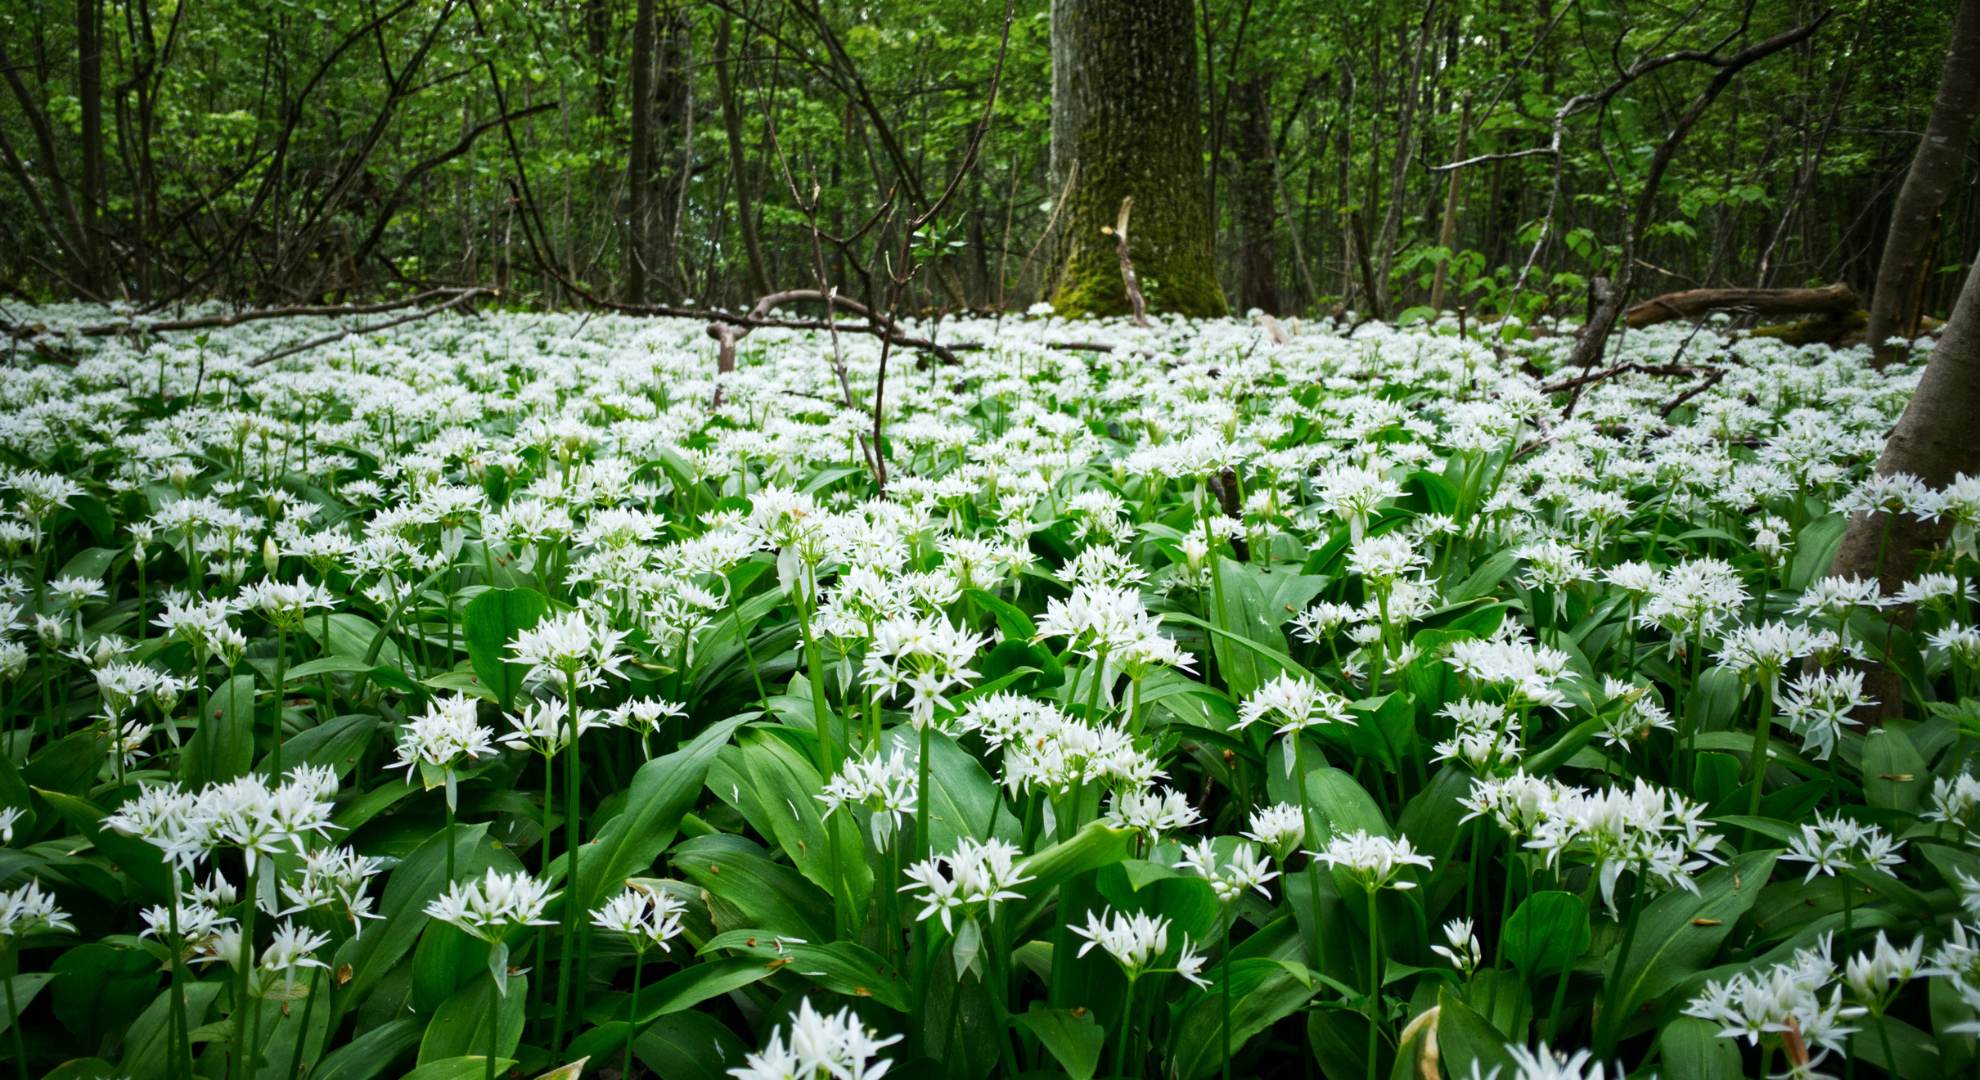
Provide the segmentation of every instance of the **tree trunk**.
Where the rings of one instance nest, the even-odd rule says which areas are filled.
[[[1934,106],[1896,201],[1871,300],[1868,337],[1880,366],[1904,355],[1905,349],[1886,346],[1891,337],[1909,338],[1915,330],[1911,313],[1917,309],[1922,277],[1929,267],[1937,217],[1958,180],[1980,102],[1980,0],[1960,0]]]
[[[771,292],[751,201],[751,192],[747,183],[742,121],[735,90],[731,48],[731,22],[726,16],[717,22],[715,40],[715,68],[731,171],[735,181],[739,218],[752,290],[757,297]]]
[[[1973,438],[1972,427],[1980,412],[1980,261],[1975,262],[1918,386],[1892,432],[1875,468],[1879,474],[1909,473],[1934,488],[1943,488],[1961,474],[1980,475],[1980,440]],[[1851,520],[1830,572],[1843,577],[1876,577],[1887,595],[1915,576],[1923,557],[1945,540],[1951,524],[1945,520],[1926,522],[1911,513],[1858,514]],[[1903,682],[1893,673],[1874,664],[1866,674],[1866,691],[1879,702],[1878,715],[1891,716],[1902,712]],[[1893,617],[1908,623],[1911,612],[1899,611]]]
[[[625,238],[626,300],[634,305],[644,303],[650,263],[650,200],[652,183],[654,98],[655,0],[638,0],[632,38],[631,142],[627,175],[629,211]]]
[[[1276,169],[1271,122],[1268,75],[1254,74],[1234,87],[1236,168],[1232,183],[1233,200],[1239,227],[1239,306],[1278,315],[1281,307],[1275,252],[1275,203]]]
[[[1429,304],[1432,309],[1439,311],[1443,309],[1449,264],[1454,256],[1456,222],[1462,169],[1452,169],[1450,173],[1442,214],[1439,241],[1444,257],[1435,270]],[[1460,161],[1465,157],[1471,117],[1471,98],[1467,95],[1463,105],[1453,158]]]
[[[80,108],[82,163],[80,179],[80,206],[83,285],[101,291],[107,285],[98,253],[104,190],[104,172],[102,118],[102,0],[76,0],[77,92]]]
[[[1055,91],[1053,160],[1055,167],[1077,168],[1077,178],[1063,215],[1065,234],[1053,307],[1066,314],[1118,315],[1129,309],[1111,228],[1124,198],[1134,198],[1134,259],[1141,272],[1151,309],[1195,316],[1220,316],[1228,307],[1215,275],[1204,189],[1203,149],[1191,0],[1053,0],[1053,49]]]
[[[1425,12],[1415,40],[1407,83],[1401,93],[1399,128],[1383,225],[1376,243],[1379,266],[1372,288],[1376,291],[1371,300],[1372,314],[1378,318],[1388,317],[1390,307],[1389,280],[1393,267],[1409,168],[1415,146],[1411,130],[1418,103],[1424,55],[1431,32],[1430,19],[1435,7],[1433,1]]]

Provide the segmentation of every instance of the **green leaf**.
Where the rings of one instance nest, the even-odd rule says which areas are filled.
[[[1091,1080],[1097,1069],[1105,1037],[1104,1033],[1089,1011],[1077,1014],[1070,1010],[1046,1008],[1034,1001],[1028,1011],[1013,1018],[1039,1041],[1073,1080]]]
[[[871,865],[864,856],[867,840],[851,814],[835,814],[828,820],[823,817],[824,806],[817,798],[824,786],[814,765],[791,744],[763,729],[746,732],[735,746],[723,748],[707,780],[716,795],[735,806],[763,836],[774,837],[778,846],[805,877],[835,897],[842,897],[852,910],[863,911],[875,885]]]
[[[1794,556],[1785,583],[1788,588],[1796,590],[1804,589],[1817,578],[1826,574],[1840,545],[1848,524],[1848,515],[1832,513],[1811,521],[1800,530],[1794,541]]]
[[[371,1080],[387,1072],[401,1058],[420,1043],[423,1025],[420,1018],[407,1016],[392,1019],[358,1036],[350,1042],[327,1055],[309,1075],[312,1080]]]
[[[1563,971],[1587,950],[1592,937],[1586,903],[1579,896],[1563,891],[1539,891],[1528,897],[1506,922],[1502,939],[1505,954],[1528,978]]]
[[[1766,850],[1740,855],[1730,865],[1716,869],[1696,880],[1698,894],[1676,889],[1654,900],[1643,910],[1632,949],[1618,977],[1615,959],[1609,963],[1607,977],[1621,979],[1616,999],[1624,1019],[1635,1019],[1643,1007],[1707,967],[1736,922],[1754,905],[1771,875],[1778,851]]]
[[[121,834],[100,824],[107,815],[92,804],[70,795],[36,788],[35,793],[48,802],[72,829],[84,837],[126,876],[136,897],[151,902],[168,903],[171,892],[171,878],[160,850],[147,841]]]
[[[1231,962],[1229,979],[1230,1007],[1230,1045],[1234,1055],[1251,1038],[1303,1007],[1320,987],[1319,982],[1301,978],[1286,965],[1271,959],[1248,958]],[[1222,1064],[1223,1014],[1223,989],[1214,987],[1209,992],[1188,994],[1170,1039],[1170,1073],[1188,1079],[1217,1073]]]
[[[1862,768],[1865,799],[1873,807],[1910,811],[1915,810],[1926,789],[1929,778],[1926,762],[1906,733],[1893,723],[1870,730],[1862,740]]]
[[[842,941],[819,944],[779,939],[761,930],[743,929],[720,933],[701,948],[703,955],[720,950],[733,950],[755,957],[761,965],[774,970],[785,968],[834,992],[860,998],[868,998],[898,1012],[910,1011],[909,990],[899,971],[889,971],[887,962],[873,951],[855,942]]]
[[[1128,858],[1133,832],[1111,828],[1101,821],[1093,821],[1069,838],[1019,860],[1017,867],[1019,875],[1033,879],[1020,884],[1019,890],[1032,897],[1039,897],[1073,877]]]
[[[1697,1018],[1680,1017],[1667,1024],[1659,1034],[1657,1042],[1659,1064],[1662,1075],[1700,1080],[1741,1080],[1745,1075],[1739,1045],[1732,1040],[1720,1036],[1718,1026]]]
[[[717,1019],[699,1012],[684,1012],[662,1017],[644,1030],[634,1041],[634,1052],[638,1059],[658,1076],[671,1080],[729,1080],[726,1070],[730,1062],[742,1062],[749,1048]]]
[[[10,987],[16,1007],[24,1012],[41,990],[57,977],[56,972],[31,972],[14,975],[6,982]],[[13,1017],[5,1008],[0,1008],[0,1034],[5,1034],[12,1026]]]
[[[185,746],[181,780],[191,788],[233,779],[248,772],[254,760],[254,720],[255,678],[249,674],[241,674],[229,680],[212,693],[206,714],[200,717],[193,734]]]
[[[1517,1075],[1518,1071],[1506,1049],[1507,1037],[1448,988],[1438,991],[1437,1033],[1441,1059],[1451,1077],[1465,1077],[1474,1075]]]
[[[645,763],[634,773],[623,809],[605,823],[593,840],[579,849],[580,877],[574,900],[584,912],[592,910],[611,892],[617,891],[627,878],[645,870],[673,842],[682,819],[702,789],[709,766],[737,728],[752,715],[742,714],[704,728],[689,744],[672,753]],[[552,870],[552,879],[560,877],[567,864],[560,860]]]
[[[479,1080],[486,1075],[488,1067],[485,1055],[453,1057],[423,1064],[405,1075],[403,1080]],[[517,1063],[514,1059],[497,1057],[495,1064],[494,1074],[500,1078]]]
[[[516,693],[520,690],[525,672],[523,667],[507,662],[508,647],[520,632],[534,627],[548,611],[549,601],[540,593],[526,589],[489,589],[469,602],[463,614],[462,632],[471,667],[479,679],[494,692],[497,702],[506,710],[512,707]]]
[[[682,842],[669,856],[670,865],[710,894],[710,913],[717,926],[757,926],[776,934],[808,940],[831,939],[832,906],[829,896],[790,867],[767,858],[761,848],[741,837],[718,833]]]
[[[457,991],[435,1011],[420,1042],[418,1063],[422,1065],[464,1056],[477,1050],[486,1055],[492,1033],[497,1057],[514,1054],[521,1037],[528,994],[528,976],[516,975],[508,978],[506,992],[502,992],[493,977],[485,973]]]
[[[962,837],[981,840],[991,838],[994,818],[997,836],[1016,841],[1019,824],[1013,815],[1000,812],[1001,794],[980,760],[945,733],[929,731],[929,803],[927,812],[920,816],[929,830],[931,852],[940,853],[953,851]],[[887,733],[892,745],[906,748],[910,760],[917,756],[919,733],[905,726],[896,726]]]
[[[628,1031],[651,1025],[766,978],[775,973],[782,965],[741,957],[719,959],[687,967],[650,986],[642,987],[632,1011],[638,1023],[630,1027],[624,1018],[626,1007],[622,1001],[609,1005],[610,1019],[603,1020],[609,1010],[604,1005],[587,1011],[587,1017],[596,1024],[572,1041],[567,1053],[574,1056],[602,1057],[622,1048]],[[642,1053],[643,1036],[635,1039],[635,1053]]]
[[[343,1000],[358,1001],[410,950],[429,921],[423,908],[446,889],[446,834],[443,830],[430,837],[390,873],[378,909],[382,919],[338,950],[336,968],[349,963],[353,973]],[[475,873],[483,860],[477,858],[490,824],[483,822],[456,826],[454,847],[457,876],[465,878]]]

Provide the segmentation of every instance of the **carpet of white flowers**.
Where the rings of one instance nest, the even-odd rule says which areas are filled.
[[[74,367],[15,353],[0,373],[0,1050],[22,1077],[292,1078],[1069,1076],[1664,1077],[1955,1075],[1974,1068],[1980,1009],[1980,791],[1972,584],[1980,479],[1939,490],[1869,470],[1921,367],[1677,324],[1626,335],[1612,375],[1550,394],[1568,338],[1540,336],[1497,355],[1472,329],[1302,326],[1281,344],[1247,323],[1071,324],[1031,318],[942,324],[960,364],[891,354],[875,444],[875,339],[760,329],[721,381],[703,324],[562,314],[449,315],[253,366],[249,361],[329,327],[271,320],[195,335],[64,337],[102,309],[39,310]],[[1949,520],[1952,538],[1899,593],[1827,574],[1851,512]],[[1904,701],[1883,724],[1864,723],[1866,664],[1893,670]],[[1724,369],[1716,383],[1657,369],[1675,362]]]

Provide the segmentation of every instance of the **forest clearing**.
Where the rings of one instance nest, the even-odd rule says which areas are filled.
[[[829,7],[806,0],[186,4],[13,1],[0,21],[0,1073],[71,1080],[1096,1077],[1503,1080],[1970,1076],[1980,1065],[1980,268],[1980,0],[1909,5],[1455,0],[1315,7],[1272,0],[1090,0]]]

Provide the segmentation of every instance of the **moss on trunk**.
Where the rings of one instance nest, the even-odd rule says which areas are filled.
[[[1216,277],[1204,183],[1192,0],[1054,0],[1053,34],[1055,136],[1054,161],[1077,170],[1062,216],[1063,235],[1053,308],[1062,314],[1120,315],[1129,309],[1111,229],[1124,197],[1135,198],[1129,233],[1132,256],[1151,310],[1203,317],[1225,315],[1228,306]]]

